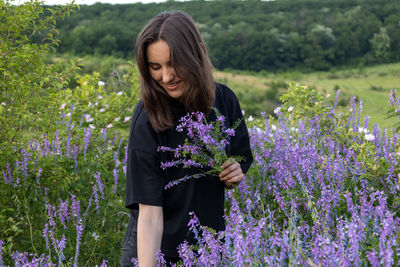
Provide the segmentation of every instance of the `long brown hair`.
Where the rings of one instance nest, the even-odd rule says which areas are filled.
[[[198,29],[190,16],[184,12],[180,11],[169,11],[163,12],[151,19],[147,25],[142,30],[137,39],[135,49],[136,58],[140,73],[141,89],[141,97],[153,128],[157,131],[165,130],[174,126],[173,107],[171,104],[171,98],[159,84],[151,77],[146,52],[147,47],[151,44],[161,39],[169,44],[171,61],[177,76],[184,81],[185,88],[183,93],[179,100],[188,112],[199,111],[208,114],[212,108],[215,98],[215,83],[212,74],[212,65],[208,55],[206,47]]]

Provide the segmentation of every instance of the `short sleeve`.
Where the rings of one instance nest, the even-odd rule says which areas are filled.
[[[126,184],[126,207],[129,208],[134,209],[138,208],[138,204],[144,204],[156,206],[163,206],[163,198],[164,180],[161,173],[159,152],[157,152],[158,142],[157,133],[153,130],[143,107],[138,105],[133,116],[129,140],[128,149]]]

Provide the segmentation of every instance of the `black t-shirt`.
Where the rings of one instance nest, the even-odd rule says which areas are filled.
[[[140,100],[135,110],[132,121],[128,149],[128,159],[126,187],[126,207],[132,209],[138,209],[138,203],[163,207],[164,227],[161,249],[164,254],[169,257],[178,257],[177,246],[186,240],[190,243],[196,242],[188,229],[188,223],[190,219],[189,213],[193,211],[199,219],[201,225],[210,227],[218,231],[225,230],[224,217],[224,183],[215,176],[208,176],[197,179],[190,179],[167,189],[163,189],[168,182],[181,178],[196,171],[192,169],[172,167],[164,170],[160,169],[160,163],[171,160],[174,156],[169,152],[158,152],[157,148],[161,146],[176,147],[183,144],[187,136],[184,132],[177,132],[175,127],[161,132],[156,132],[152,127],[148,116]],[[234,93],[224,85],[216,83],[216,97],[214,106],[228,119],[224,120],[227,128],[232,127],[236,120],[242,119],[241,123],[235,132],[235,136],[231,137],[231,141],[226,148],[228,155],[239,155],[245,158],[240,164],[243,172],[247,172],[253,160],[247,128],[244,121],[239,103]],[[207,117],[208,121],[216,120],[216,114],[212,110]],[[176,121],[185,114],[181,113],[176,115]]]

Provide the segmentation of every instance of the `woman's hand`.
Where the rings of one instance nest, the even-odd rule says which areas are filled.
[[[238,184],[243,180],[244,176],[241,167],[239,163],[235,161],[233,162],[228,160],[222,165],[223,169],[223,171],[219,174],[220,180],[224,182],[226,187],[230,189],[231,187],[232,189],[233,184]]]

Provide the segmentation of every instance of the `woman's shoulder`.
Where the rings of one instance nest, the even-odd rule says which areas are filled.
[[[216,82],[217,93],[217,97],[218,96],[225,98],[224,97],[236,98],[236,96],[235,94],[230,88],[223,84]]]
[[[215,104],[216,102],[216,107],[218,108],[222,106],[226,107],[226,106],[230,107],[231,106],[236,106],[238,102],[238,100],[235,94],[230,88],[225,85],[220,83],[216,83],[217,92],[216,95],[216,99]]]
[[[145,109],[142,101],[139,101],[137,104],[132,118],[130,134],[131,143],[137,145],[147,145],[149,141],[156,138],[157,134],[152,127],[149,117]]]

